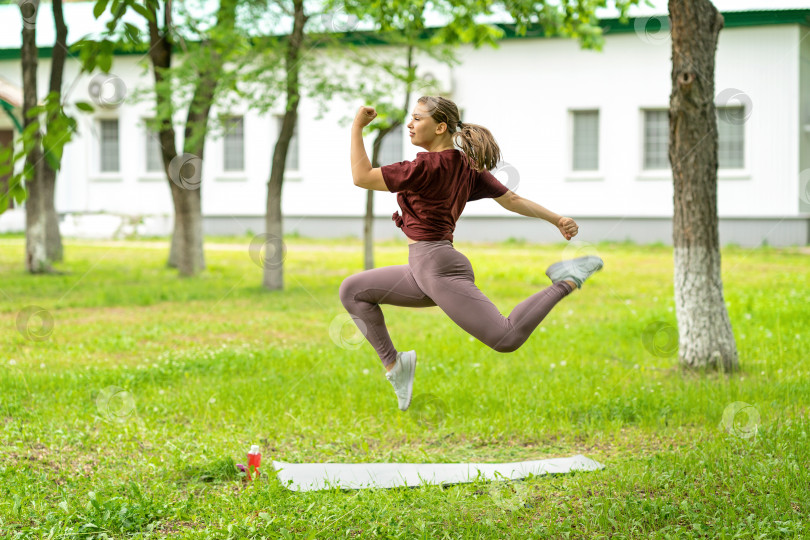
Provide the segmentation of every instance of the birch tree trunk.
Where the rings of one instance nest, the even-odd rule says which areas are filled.
[[[41,130],[38,126],[34,135],[34,143],[25,160],[25,167],[32,169],[31,177],[26,180],[28,194],[25,205],[26,215],[26,270],[30,273],[47,273],[52,271],[46,248],[46,218],[43,188],[43,156],[41,146]],[[39,1],[22,3],[21,8],[23,18],[21,58],[23,86],[23,123],[24,129],[39,121],[39,117],[29,118],[28,111],[37,106],[38,97],[37,86],[37,67],[38,63],[36,41],[36,12],[39,6]]]
[[[669,159],[672,166],[674,185],[673,245],[674,249],[674,289],[679,337],[679,363],[686,368],[711,368],[732,371],[738,368],[737,350],[723,296],[717,213],[717,121],[714,100],[714,63],[718,35],[724,23],[723,17],[708,0],[668,0],[672,40],[672,88],[669,113]]]
[[[55,208],[55,194],[56,172],[45,159],[42,166],[42,188],[46,226],[46,250],[48,259],[52,262],[63,260],[63,246],[60,232],[58,215]],[[57,92],[61,97],[61,91],[64,67],[67,51],[66,39],[68,30],[64,21],[62,0],[53,0],[52,5],[56,34],[56,40],[52,51],[50,84],[49,88],[50,92]]]

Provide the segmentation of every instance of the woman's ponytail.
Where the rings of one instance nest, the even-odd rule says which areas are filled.
[[[488,170],[495,168],[500,160],[500,149],[490,131],[482,125],[475,124],[464,123],[460,130],[454,133],[452,137],[454,143],[461,148],[465,155],[469,158],[471,166],[479,171]]]

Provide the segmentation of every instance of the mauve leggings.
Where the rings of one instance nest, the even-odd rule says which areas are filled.
[[[508,317],[504,317],[497,308],[476,286],[474,272],[467,257],[455,249],[450,240],[436,241],[420,241],[409,245],[409,264],[384,267],[364,271],[348,277],[341,284],[339,294],[341,301],[362,333],[377,352],[385,367],[396,361],[396,351],[387,330],[380,303],[408,307],[429,307],[438,306],[462,329],[496,351],[511,352],[519,348],[555,305],[573,290],[564,280],[552,285],[524,300],[515,307]]]

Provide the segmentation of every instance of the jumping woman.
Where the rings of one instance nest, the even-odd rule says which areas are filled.
[[[539,217],[556,226],[567,241],[578,233],[578,226],[572,218],[561,216],[509,190],[489,172],[500,161],[500,150],[489,130],[480,125],[461,123],[456,104],[442,97],[424,96],[419,98],[408,126],[412,144],[425,149],[413,160],[372,168],[363,143],[362,131],[377,115],[375,108],[363,106],[358,110],[351,132],[351,165],[354,184],[365,189],[394,192],[403,215],[395,212],[392,218],[408,237],[409,251],[408,264],[367,270],[348,277],[341,284],[339,294],[341,301],[364,336],[375,349],[386,369],[386,377],[393,386],[401,410],[407,410],[411,401],[416,361],[416,351],[397,352],[388,333],[380,304],[414,307],[439,307],[461,328],[494,350],[500,352],[512,352],[520,347],[555,305],[604,265],[602,259],[593,255],[555,263],[545,271],[553,284],[518,304],[506,318],[477,287],[473,270],[467,257],[455,249],[452,242],[455,225],[467,202],[490,197],[508,210],[530,217]]]

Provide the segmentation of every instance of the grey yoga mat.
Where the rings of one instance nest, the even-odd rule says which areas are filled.
[[[573,471],[588,471],[601,469],[605,466],[580,454],[569,457],[506,463],[291,463],[273,460],[273,466],[282,485],[293,491],[310,491],[334,488],[349,489],[380,488],[461,483],[472,482],[478,477],[491,480],[524,478],[530,474],[536,475],[565,473]]]

